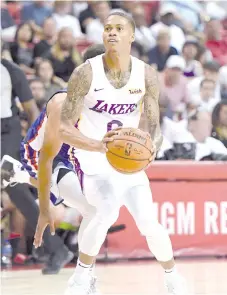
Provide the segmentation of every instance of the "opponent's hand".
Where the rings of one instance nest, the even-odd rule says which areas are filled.
[[[42,213],[40,212],[37,225],[35,234],[34,238],[34,242],[33,244],[35,247],[36,248],[40,247],[42,243],[43,234],[45,230],[48,225],[50,226],[51,235],[54,235],[55,233],[54,219],[53,219],[52,215],[49,211],[45,213]]]

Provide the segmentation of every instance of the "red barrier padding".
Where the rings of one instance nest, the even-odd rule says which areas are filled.
[[[159,180],[157,179],[166,180],[196,180],[194,181],[203,180],[227,180],[227,162],[213,162],[211,161],[207,162],[185,161],[165,161],[161,162],[155,161],[147,170],[147,174],[150,180]]]
[[[151,167],[148,170],[155,208],[159,220],[168,231],[172,240],[175,256],[227,255],[227,164],[221,163],[204,163],[176,162],[174,163],[156,163]],[[116,224],[126,224],[126,230],[113,234],[108,237],[109,241],[109,254],[115,256],[132,258],[147,257],[152,256],[149,251],[144,237],[141,236],[132,218],[124,206],[121,210],[120,216]]]

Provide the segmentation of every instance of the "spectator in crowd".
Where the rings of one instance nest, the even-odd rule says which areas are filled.
[[[200,88],[200,94],[198,95],[194,95],[191,100],[191,102],[196,108],[200,107],[204,110],[211,113],[219,101],[219,99],[215,99],[214,97],[215,93],[215,83],[213,80],[205,79],[201,81]]]
[[[33,43],[32,45],[33,37],[33,31],[31,27],[28,23],[22,23],[22,24],[18,26],[15,37],[15,41],[10,44],[9,48],[11,56],[13,61],[18,64],[25,73],[25,74],[32,75],[34,74],[34,69],[32,68],[33,64]]]
[[[224,100],[219,103],[216,106],[213,111],[212,118],[213,129],[212,132],[212,137],[213,137],[221,141],[225,146],[227,149],[227,100]]]
[[[57,33],[56,24],[53,18],[51,17],[50,17],[46,19],[45,20],[43,24],[43,35],[42,40],[35,45],[34,50],[34,58],[41,57],[47,53],[54,44],[56,41],[57,37]]]
[[[135,41],[144,47],[145,51],[147,51],[154,47],[156,43],[156,42],[153,36],[152,35],[150,30],[147,25],[146,20],[144,8],[142,5],[139,5],[135,7],[132,13],[132,15],[136,25],[135,34]]]
[[[168,136],[168,138],[164,137],[167,142],[166,146],[162,146],[158,155],[160,159],[171,160],[188,159],[200,161],[203,160],[223,160],[227,161],[227,149],[222,142],[209,136],[212,128],[211,119],[211,114],[205,111],[201,110],[197,110],[189,116],[185,127],[187,127],[182,129],[183,125],[175,126],[173,133],[170,132],[169,134],[164,131]],[[170,121],[168,120],[166,127],[168,127],[167,131],[171,131],[170,125]]]
[[[222,65],[226,65],[227,63],[227,33],[223,31],[222,25],[220,20],[215,19],[211,19],[211,20],[207,22],[205,28],[205,32],[207,40],[206,45],[212,53],[213,57]]]
[[[183,125],[173,121],[173,120],[169,118],[170,113],[168,100],[165,100],[161,99],[159,102],[160,114],[160,123],[161,129],[163,136],[163,142],[161,147],[157,155],[157,159],[169,160],[173,159],[174,155],[173,150],[175,144],[182,143],[194,143],[195,141],[193,137],[186,129]]]
[[[170,118],[169,117],[170,110],[169,109],[169,105],[168,101],[160,100],[159,104],[160,110],[160,124],[162,132],[162,133],[171,145],[173,144],[184,130],[184,129],[181,125],[176,122],[175,122]]]
[[[46,102],[48,98],[46,95],[45,90],[44,84],[40,79],[36,78],[30,81],[29,80],[29,84],[32,94],[33,98],[34,98],[36,103],[40,110],[42,107]]]
[[[186,1],[182,2],[182,0],[179,0],[171,1],[168,0],[164,2],[167,4],[169,4],[170,3],[176,10],[185,27],[191,26],[192,30],[196,30],[200,29],[201,23],[201,19],[200,14],[202,13],[203,9],[198,1]]]
[[[218,1],[204,1],[204,8],[206,15],[208,15],[210,19],[224,20],[227,15],[227,11],[226,9],[227,7],[225,1],[220,0],[222,1],[216,0]]]
[[[189,96],[187,86],[187,79],[183,76],[183,72],[185,68],[185,63],[184,59],[180,56],[176,55],[171,55],[168,59],[166,63],[166,67],[163,73],[160,74],[160,99],[168,101],[170,105],[171,111],[173,111],[175,115],[175,119],[178,120],[178,112],[181,116],[185,112],[187,103],[189,102]]]
[[[148,56],[149,64],[153,66],[160,72],[164,70],[166,63],[167,59],[172,55],[178,55],[177,51],[174,47],[170,46],[170,32],[168,28],[164,29],[162,29],[158,32],[157,37],[157,45],[148,52]]]
[[[53,19],[54,19],[56,23],[57,29],[59,31],[66,27],[70,28],[72,30],[74,38],[79,38],[83,37],[78,19],[72,15],[70,15],[70,13],[72,9],[72,1],[55,1],[54,4],[54,8]]]
[[[138,5],[138,2],[136,1],[129,1],[125,0],[127,1],[121,1],[120,6],[120,8],[124,10],[126,12],[130,14],[132,14],[134,10]]]
[[[43,59],[37,64],[36,69],[36,74],[44,85],[45,89],[45,97],[48,98],[50,97],[57,91],[61,88],[63,88],[66,86],[64,81],[58,81],[61,79],[54,76],[54,71],[51,62],[47,59]]]
[[[219,79],[221,86],[221,98],[223,99],[227,99],[227,65],[220,67],[219,75]]]
[[[90,1],[73,1],[73,5],[72,9],[73,15],[77,18],[79,18],[80,13],[88,8],[88,2]]]
[[[198,46],[199,46],[198,42],[194,39],[189,39],[184,43],[182,51],[182,55],[185,61],[186,65],[186,67],[184,71],[184,76],[190,78],[202,75],[203,71],[201,64],[195,59],[198,52]]]
[[[103,41],[102,34],[103,36],[104,23],[110,13],[111,9],[109,3],[106,1],[99,1],[95,3],[94,3],[92,7],[95,18],[90,20],[85,27],[88,40],[95,43],[102,43]]]
[[[150,27],[152,34],[155,38],[157,38],[158,32],[162,29],[167,27],[170,29],[171,41],[171,46],[172,46],[177,49],[178,52],[181,52],[183,45],[185,42],[185,36],[181,28],[175,25],[174,22],[175,18],[174,16],[176,13],[176,9],[171,5],[163,3],[161,7],[159,12],[160,16],[160,21]]]
[[[58,35],[57,41],[56,42],[51,49],[44,57],[50,60],[52,63],[55,75],[60,78],[67,82],[71,74],[75,68],[76,67],[82,63],[82,60],[80,54],[75,47],[75,40],[73,36],[73,33],[71,29],[66,27],[66,28],[61,29]]]
[[[88,5],[87,8],[86,8],[80,12],[79,16],[79,20],[81,28],[83,33],[86,33],[86,27],[89,22],[96,18],[93,10],[93,5],[95,5],[95,2],[89,1],[87,1]]]
[[[213,57],[210,51],[204,46],[199,43],[199,44],[196,57],[195,58],[202,66],[207,62],[212,61]]]
[[[41,27],[42,26],[45,19],[51,16],[52,12],[51,8],[47,6],[45,1],[31,1],[31,3],[22,6],[21,15],[21,21],[24,22],[31,21],[35,23],[37,25]]]
[[[9,44],[4,42],[5,41],[1,40],[1,50],[2,50],[1,54],[2,58],[3,58],[9,61],[12,61],[12,57],[9,50]]]
[[[86,27],[89,23],[91,21],[97,18],[95,12],[97,2],[101,2],[99,1],[87,1],[87,5],[85,6],[83,10],[80,11],[79,18],[80,25],[83,33],[86,33]],[[119,8],[119,1],[100,1],[103,2],[107,2],[110,6],[112,8]],[[81,6],[81,3],[80,4]]]
[[[21,1],[6,1],[7,4],[7,8],[11,16],[17,25],[21,23],[21,9],[22,5]],[[3,0],[2,2],[4,2]]]
[[[6,3],[5,5],[5,1],[1,1],[1,37],[4,41],[8,41],[8,42],[12,41],[15,37],[16,29],[17,29],[16,24],[9,12]]]
[[[199,77],[197,77],[191,80],[188,84],[188,90],[190,94],[191,98],[194,95],[199,95],[200,91],[200,87],[201,81],[205,79],[212,80],[215,82],[215,94],[214,98],[218,100],[222,99],[221,98],[221,88],[219,80],[219,75],[220,65],[215,61],[209,61],[211,62],[206,62],[203,66],[203,75]]]
[[[227,149],[221,141],[210,136],[212,128],[211,115],[211,114],[205,111],[199,110],[194,113],[194,114],[189,117],[188,122],[188,129],[192,134],[196,140],[197,143],[196,148],[196,160],[202,160],[202,159],[210,157],[211,160],[220,159],[219,155],[227,156]]]
[[[132,44],[131,51],[131,55],[140,59],[147,63],[148,61],[148,57],[142,45],[136,42],[133,42]]]

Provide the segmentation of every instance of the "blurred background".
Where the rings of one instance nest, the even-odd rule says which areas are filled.
[[[217,225],[220,218],[227,218],[227,187],[227,167],[224,163],[227,159],[227,1],[200,1],[196,0],[170,1],[48,1],[1,1],[1,100],[2,146],[8,125],[15,117],[19,118],[17,128],[11,127],[20,138],[24,137],[33,119],[45,105],[50,96],[56,91],[66,86],[73,69],[81,64],[84,50],[93,44],[102,44],[103,25],[109,13],[116,9],[125,11],[132,15],[136,24],[135,38],[131,54],[157,68],[160,82],[160,122],[164,138],[164,142],[157,156],[156,166],[162,172],[157,176],[151,169],[148,173],[152,183],[159,178],[163,181],[162,186],[154,184],[154,198],[160,209],[167,201],[171,204],[163,209],[165,217],[162,221],[176,239],[173,243],[176,250],[194,247],[199,238],[201,248],[207,248],[207,235],[218,235],[217,245],[211,244],[213,251],[208,252],[216,256],[227,254],[227,250],[221,240],[227,232],[226,225],[216,231],[213,224],[198,230],[202,232],[196,232],[190,222],[201,222],[196,217],[204,214],[204,204],[209,200],[216,201],[217,208],[209,207],[207,211],[217,210]],[[2,255],[2,265],[28,265],[46,262],[49,254],[43,249],[35,252],[32,245],[34,232],[26,218],[26,212],[22,211],[14,197],[2,189],[1,208]],[[112,229],[114,238],[105,244],[105,260],[108,253],[117,253],[119,257],[147,257],[148,253],[138,233],[130,234],[136,230],[127,212],[123,211],[118,222],[119,227]],[[74,251],[76,260],[77,242],[77,233],[81,218],[76,210],[61,205],[56,208],[56,220],[57,234],[67,248]],[[169,195],[168,200],[162,197],[170,188],[163,189],[172,172],[177,180],[180,174],[184,181],[197,181],[203,174],[208,190],[202,186],[188,191],[185,199],[179,196],[178,182]],[[26,77],[31,95],[24,101],[23,89],[18,93],[14,88],[18,76],[14,77],[5,65],[6,61],[17,64]],[[188,213],[191,221],[178,230],[168,222],[167,214],[173,214],[174,223],[178,221],[177,201],[184,202],[184,211],[179,211],[182,219]],[[199,210],[187,211],[188,201],[199,202]],[[8,98],[13,100],[14,112],[6,116],[7,108],[13,108],[8,102]],[[35,203],[36,191],[30,187],[29,192]],[[188,237],[187,246],[179,239],[181,235]],[[209,166],[203,167],[203,160],[210,161]],[[194,194],[202,191],[201,201]],[[146,123],[142,116],[141,127]],[[172,162],[170,171],[167,161]],[[216,191],[215,197],[208,195]],[[208,254],[200,250],[199,255]],[[7,79],[8,71],[12,79]],[[31,102],[35,102],[35,106],[31,107]],[[130,240],[126,239],[126,231]],[[208,186],[212,180],[212,187]],[[23,194],[19,197],[23,199]]]

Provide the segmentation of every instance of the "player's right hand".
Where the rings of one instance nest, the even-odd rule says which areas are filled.
[[[34,238],[34,242],[33,244],[35,247],[36,248],[40,247],[42,244],[43,234],[45,230],[48,225],[50,226],[51,235],[54,235],[55,233],[54,219],[53,219],[52,215],[49,211],[44,213],[40,212],[37,225],[35,234]]]
[[[118,128],[107,132],[102,140],[101,145],[100,152],[106,153],[108,151],[107,144],[109,142],[115,141],[114,140],[116,135],[117,136],[119,134],[119,130],[122,128]]]

